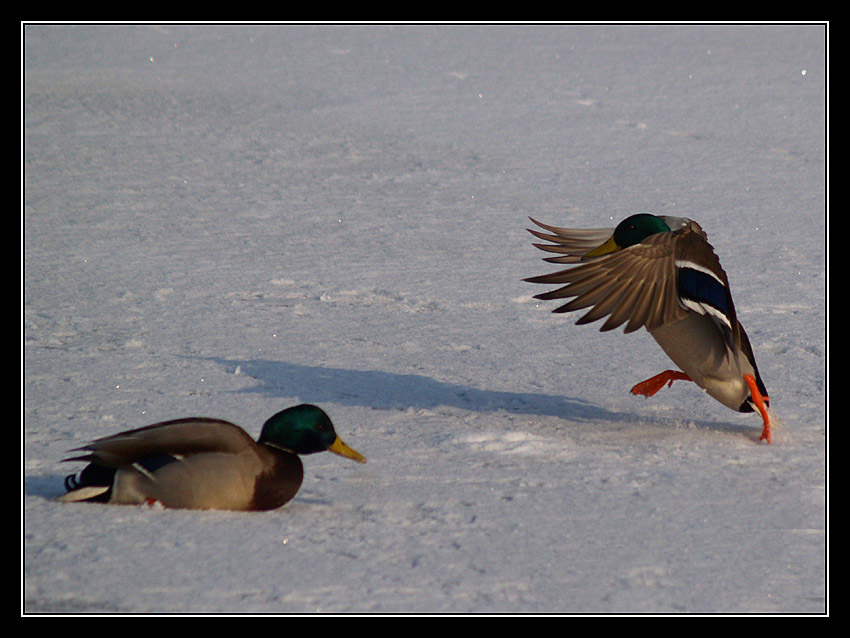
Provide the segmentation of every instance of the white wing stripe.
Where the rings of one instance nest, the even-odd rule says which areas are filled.
[[[681,268],[687,268],[701,272],[708,275],[712,277],[716,280],[723,285],[722,281],[718,275],[712,271],[694,262],[685,260],[676,260],[675,263],[676,267]]]

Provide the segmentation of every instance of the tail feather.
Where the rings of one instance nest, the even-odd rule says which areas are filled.
[[[91,463],[76,475],[71,474],[65,477],[64,483],[67,493],[58,499],[63,502],[91,501],[102,502],[108,502],[111,496],[115,473],[115,469]]]
[[[109,493],[111,492],[111,486],[83,486],[70,491],[59,497],[58,501],[65,502],[94,501],[103,501],[108,500]]]

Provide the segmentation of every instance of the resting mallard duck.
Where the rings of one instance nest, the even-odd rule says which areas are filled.
[[[80,449],[89,453],[65,460],[90,462],[79,474],[66,476],[65,483],[68,493],[59,498],[63,502],[94,501],[116,504],[160,504],[166,508],[245,510],[266,510],[280,507],[294,497],[303,481],[303,467],[298,455],[327,450],[359,462],[365,462],[365,458],[339,440],[329,416],[317,406],[302,404],[278,412],[266,421],[257,442],[239,426],[223,420],[201,417],[172,420],[98,439]]]
[[[534,245],[542,250],[560,255],[544,259],[549,263],[580,264],[565,270],[525,280],[534,283],[567,285],[534,297],[543,300],[576,297],[553,312],[567,312],[592,307],[576,324],[589,323],[610,315],[601,327],[601,331],[611,330],[625,323],[625,334],[644,326],[680,370],[668,370],[634,386],[630,392],[648,397],[675,380],[691,380],[726,407],[742,412],[758,411],[764,420],[760,440],[771,441],[767,391],[758,371],[747,334],[737,318],[729,289],[728,279],[702,228],[691,219],[642,213],[628,217],[614,228],[592,229],[565,229],[530,220],[549,233],[528,229],[536,237],[553,243]]]

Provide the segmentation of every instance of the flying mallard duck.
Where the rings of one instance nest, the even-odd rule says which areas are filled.
[[[726,407],[742,412],[758,411],[764,420],[760,440],[771,441],[767,391],[759,374],[747,334],[737,318],[726,275],[703,229],[691,219],[642,213],[628,217],[614,228],[592,229],[565,229],[530,220],[549,233],[528,229],[533,235],[552,244],[534,244],[537,248],[560,255],[543,259],[549,263],[580,264],[566,270],[526,279],[533,283],[566,285],[534,297],[543,300],[576,297],[553,312],[566,312],[593,307],[575,323],[586,324],[610,315],[599,330],[607,331],[626,323],[624,334],[644,326],[680,370],[668,370],[634,386],[630,392],[648,397],[675,380],[691,380]]]
[[[79,474],[66,476],[65,485],[68,492],[59,498],[63,502],[94,501],[116,504],[160,504],[167,508],[245,510],[266,510],[280,507],[294,497],[303,481],[303,465],[297,454],[308,454],[327,450],[359,462],[365,462],[365,458],[339,440],[329,416],[317,406],[302,404],[278,412],[266,421],[257,442],[239,426],[223,420],[201,417],[172,420],[98,439],[81,448],[89,453],[65,460],[90,462]]]

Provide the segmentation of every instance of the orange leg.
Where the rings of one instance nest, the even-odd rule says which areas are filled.
[[[763,430],[759,439],[771,444],[770,422],[764,401],[769,399],[769,397],[761,395],[753,375],[746,374],[742,377],[749,387],[752,401],[763,418]]]
[[[667,370],[651,378],[641,382],[636,385],[631,389],[631,393],[636,395],[640,394],[648,398],[656,393],[667,383],[668,387],[671,386],[674,380],[682,380],[691,381],[690,377],[684,373],[676,370]]]

